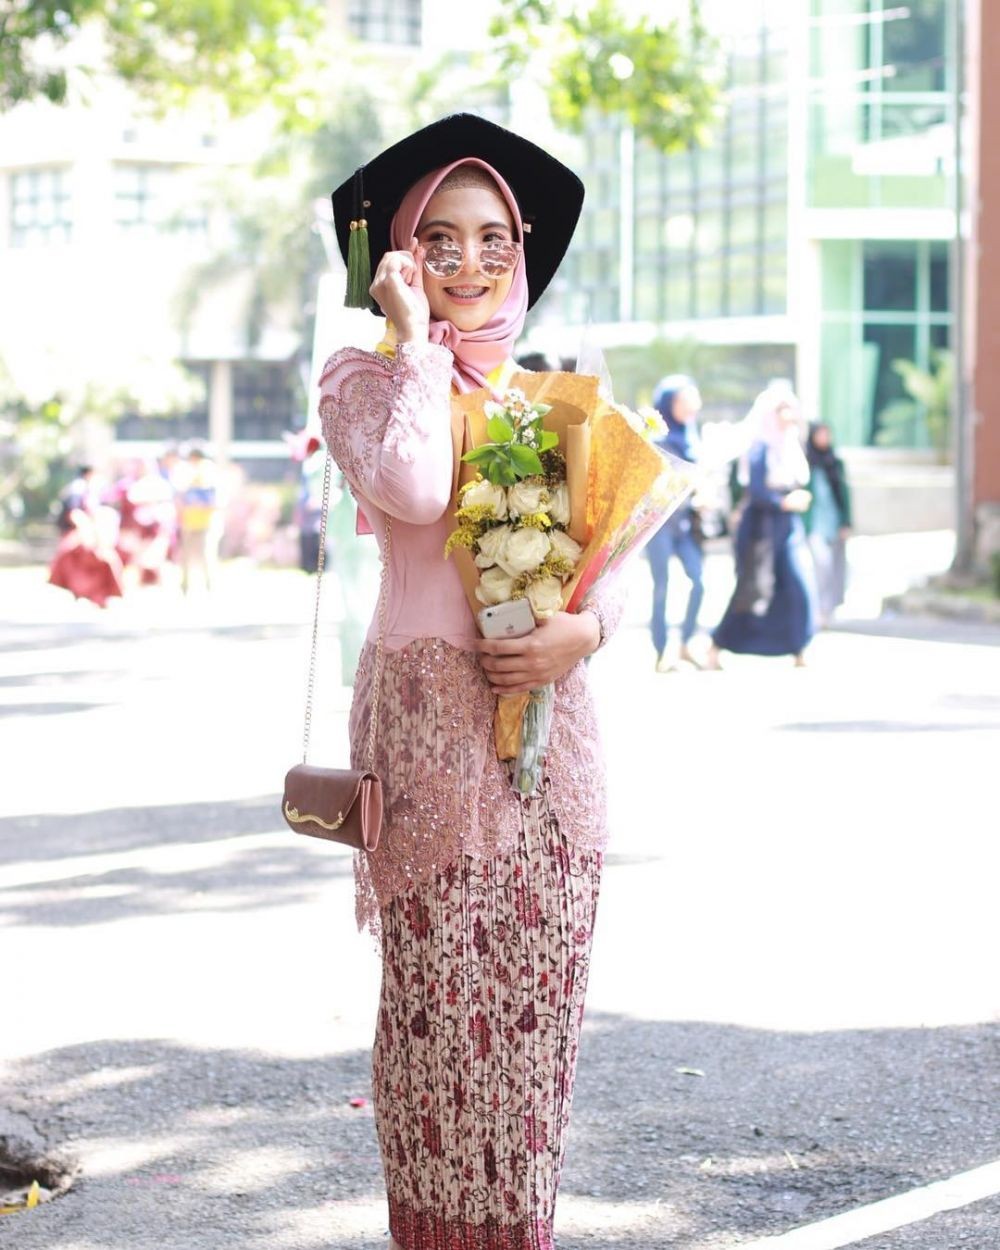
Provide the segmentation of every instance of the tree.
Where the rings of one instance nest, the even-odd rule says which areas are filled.
[[[140,93],[164,104],[181,103],[197,91],[208,90],[222,97],[234,114],[245,113],[267,101],[287,120],[295,118],[298,101],[289,90],[302,63],[309,58],[310,40],[323,27],[323,7],[314,0],[172,0],[166,4],[149,0],[0,0],[0,111],[36,97],[64,103],[71,73],[83,68],[68,51],[70,44],[85,32],[100,31],[108,67]]]
[[[719,98],[717,47],[702,25],[698,0],[689,0],[687,19],[675,18],[662,24],[644,16],[632,20],[621,11],[617,0],[593,0],[588,4],[570,3],[566,0],[501,0],[500,11],[489,26],[500,75],[507,82],[527,74],[543,84],[554,122],[564,128],[580,132],[591,109],[626,120],[640,136],[666,153],[702,142],[716,117]]]

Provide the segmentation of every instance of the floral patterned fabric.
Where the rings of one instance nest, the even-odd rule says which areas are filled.
[[[512,849],[521,828],[521,801],[511,786],[509,766],[497,760],[493,736],[494,698],[476,655],[437,639],[417,639],[401,650],[385,650],[374,766],[383,783],[384,816],[379,849],[354,857],[358,924],[379,935],[381,909],[413,882],[427,883],[464,854],[485,860]],[[582,661],[555,683],[556,695],[545,781],[548,797],[567,843],[599,850],[607,840],[605,771],[586,665]],[[353,768],[365,767],[375,650],[370,644],[363,651],[355,683],[350,722]]]
[[[570,1112],[601,867],[602,853],[572,845],[562,832],[547,794],[518,802],[518,834],[510,851],[484,861],[462,856],[429,881],[401,892],[385,909],[383,982],[373,1063],[376,1120],[386,1175],[392,1235],[404,1250],[553,1250],[552,1223]]]

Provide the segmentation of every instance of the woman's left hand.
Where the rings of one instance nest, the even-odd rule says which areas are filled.
[[[475,645],[494,694],[514,694],[537,689],[559,679],[580,660],[596,651],[600,642],[600,627],[593,613],[585,610],[577,614],[559,612],[539,623],[533,632],[520,638],[498,640],[478,639]]]

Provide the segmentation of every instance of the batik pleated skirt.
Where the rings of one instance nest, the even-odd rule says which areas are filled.
[[[386,1176],[392,1237],[406,1250],[552,1250],[555,1199],[565,1152],[602,859],[601,852],[568,845],[544,796],[522,801],[522,835],[513,851],[485,861],[463,856],[428,883],[411,887],[383,908],[383,982],[373,1061],[374,1111]]]

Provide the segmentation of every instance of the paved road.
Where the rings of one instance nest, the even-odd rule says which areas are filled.
[[[608,737],[614,835],[603,892],[574,1125],[558,1220],[561,1250],[647,1246],[711,1250],[748,1244],[1000,1159],[1000,990],[997,983],[997,732],[1000,727],[1000,631],[932,621],[872,619],[877,595],[921,563],[947,558],[941,545],[904,541],[857,547],[853,620],[818,639],[805,672],[778,662],[734,660],[723,674],[653,674],[643,625],[646,573],[638,567],[628,623],[592,668]],[[308,584],[296,575],[232,571],[223,597],[187,604],[154,593],[105,616],[67,603],[26,571],[0,572],[0,740],[4,816],[0,821],[0,886],[4,995],[0,1048],[9,1107],[22,1124],[79,1156],[85,1172],[68,1196],[30,1215],[0,1217],[0,1245],[26,1250],[219,1250],[226,1246],[369,1250],[385,1245],[371,1109],[349,1104],[363,1094],[377,978],[375,954],[353,930],[348,858],[277,828],[275,791],[297,739]],[[1000,1196],[858,1240],[817,1240],[788,1250],[851,1244],[866,1250],[997,1250]],[[323,695],[327,757],[342,743],[348,692],[329,682]],[[713,560],[706,618],[726,596],[728,568]]]

